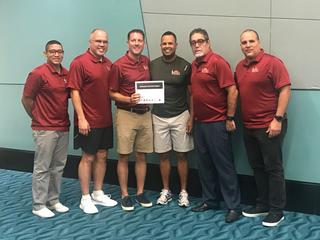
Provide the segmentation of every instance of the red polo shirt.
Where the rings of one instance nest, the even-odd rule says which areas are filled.
[[[112,67],[112,75],[110,87],[110,90],[117,92],[125,96],[131,96],[135,91],[135,81],[150,81],[150,75],[149,66],[150,62],[148,57],[141,55],[138,61],[135,60],[129,57],[128,52],[126,54],[115,62]],[[134,106],[127,103],[120,102],[116,102],[116,106],[126,108]],[[138,109],[140,108],[143,109],[148,105],[139,104],[134,107]]]
[[[24,87],[23,96],[32,98],[34,101],[32,109],[32,113],[33,117],[31,126],[33,130],[43,130],[64,131],[68,131],[70,123],[68,113],[68,102],[69,92],[66,86],[67,84],[66,78],[68,72],[65,68],[61,67],[61,71],[59,74],[50,64],[46,63],[39,66],[30,72],[28,76]]]
[[[91,128],[102,128],[111,126],[112,124],[111,103],[109,95],[109,82],[110,72],[112,64],[111,61],[104,57],[101,61],[93,55],[89,51],[77,57],[72,61],[68,77],[68,87],[79,91],[84,114]],[[78,127],[78,118],[75,111],[74,124]]]
[[[282,61],[274,56],[267,54],[262,50],[255,59],[255,61],[249,64],[245,59],[239,62],[236,68],[236,72],[235,76],[239,92],[241,104],[241,112],[244,125],[247,128],[264,128],[268,126],[275,116],[278,104],[279,90],[282,86],[290,85],[289,75]]]
[[[226,120],[227,104],[227,93],[225,88],[235,84],[229,64],[220,56],[211,51],[203,57],[195,59],[192,63],[191,86],[194,106],[194,120],[200,122],[214,122]]]

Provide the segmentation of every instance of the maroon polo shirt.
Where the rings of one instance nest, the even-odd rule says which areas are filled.
[[[111,126],[112,124],[111,103],[109,95],[109,83],[110,73],[112,62],[105,57],[101,60],[92,55],[89,51],[75,58],[71,64],[68,76],[68,88],[78,90],[81,98],[82,107],[85,117],[91,128],[103,128]],[[75,111],[74,124],[78,127],[78,118]]]
[[[239,62],[236,68],[235,78],[237,83],[241,104],[241,112],[244,125],[247,128],[267,128],[275,116],[278,104],[279,92],[278,90],[282,87],[290,84],[289,75],[282,61],[274,56],[267,54],[262,50],[256,58],[254,62],[248,63],[245,59]]]
[[[43,130],[64,131],[68,131],[70,125],[68,113],[68,102],[69,92],[67,88],[67,81],[66,79],[68,72],[65,68],[61,67],[61,71],[59,74],[50,64],[46,63],[39,66],[30,72],[28,76],[24,87],[23,96],[32,98],[34,101],[32,108],[32,113],[33,117],[31,126],[33,130]]]
[[[150,81],[150,75],[149,66],[150,62],[148,57],[141,55],[138,61],[135,60],[129,57],[128,52],[126,54],[115,62],[112,67],[112,75],[110,87],[110,90],[117,92],[125,96],[131,96],[135,91],[135,81]],[[118,107],[129,108],[135,106],[129,103],[117,102],[116,100],[116,104]],[[144,109],[148,106],[144,104],[139,104],[134,107],[137,109]]]
[[[214,122],[226,120],[227,106],[227,91],[224,89],[235,84],[232,72],[229,65],[221,56],[211,51],[203,57],[195,59],[192,63],[191,85],[194,108],[194,120],[200,122]]]

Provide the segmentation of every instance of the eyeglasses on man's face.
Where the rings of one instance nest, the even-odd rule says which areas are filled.
[[[49,52],[48,53],[52,55],[56,54],[60,55],[64,53],[64,51],[62,50],[58,50],[51,49],[47,51]]]
[[[190,41],[190,45],[194,47],[198,44],[200,46],[207,42],[209,40],[205,39],[197,39],[199,40],[194,40]]]

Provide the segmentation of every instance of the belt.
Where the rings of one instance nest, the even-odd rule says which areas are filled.
[[[149,107],[141,108],[143,109],[134,108],[126,107],[128,108],[124,107],[121,107],[117,106],[118,109],[121,109],[126,111],[133,112],[139,114],[144,114],[150,110],[150,109]]]

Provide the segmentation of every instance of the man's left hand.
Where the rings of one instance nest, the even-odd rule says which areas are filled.
[[[278,121],[275,119],[273,119],[268,128],[266,132],[267,133],[268,133],[269,138],[275,137],[279,135],[281,133],[282,123]]]
[[[226,129],[228,132],[232,132],[236,130],[236,125],[234,120],[226,120]]]

